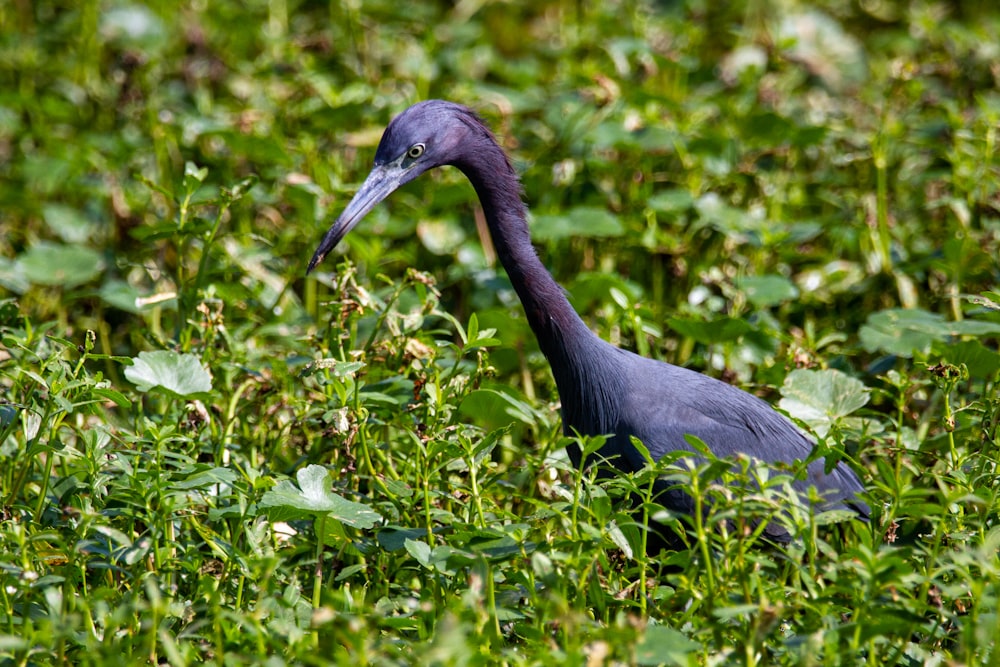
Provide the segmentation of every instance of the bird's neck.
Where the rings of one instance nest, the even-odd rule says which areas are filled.
[[[587,391],[599,387],[602,393],[614,384],[615,370],[601,367],[610,357],[612,347],[589,329],[571,305],[564,291],[541,262],[531,242],[524,203],[521,198],[521,184],[507,157],[497,145],[483,147],[474,165],[457,165],[471,181],[480,199],[497,254],[524,308],[528,322],[550,364],[563,404],[565,425],[590,436],[610,432],[615,415],[604,414],[608,402],[605,397],[590,396]],[[569,410],[583,413],[572,415]]]
[[[521,185],[505,154],[497,147],[480,153],[476,170],[467,170],[459,165],[469,178],[479,196],[498,257],[523,305],[528,321],[543,351],[550,361],[567,346],[596,336],[590,331],[569,302],[567,296],[542,263],[532,245],[526,218],[526,209],[521,197]]]

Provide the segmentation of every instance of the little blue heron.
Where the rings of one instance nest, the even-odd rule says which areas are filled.
[[[529,323],[551,367],[561,401],[564,432],[570,436],[610,436],[598,454],[623,471],[636,471],[645,464],[629,437],[635,436],[656,460],[675,450],[693,451],[684,437],[689,434],[701,439],[717,457],[742,454],[767,462],[791,463],[809,457],[814,445],[766,402],[729,384],[681,367],[639,356],[602,340],[587,327],[537,255],[531,243],[520,179],[489,128],[471,109],[450,102],[433,100],[412,105],[389,123],[378,146],[372,170],[350,203],[324,236],[307,269],[311,271],[368,212],[399,187],[435,167],[454,165],[468,177],[478,194],[498,256],[524,308]],[[864,489],[855,473],[841,462],[826,473],[822,459],[809,463],[806,476],[793,484],[803,495],[811,485],[823,496],[822,509],[852,509],[863,518],[868,514],[867,506],[855,496]],[[666,490],[660,501],[671,510],[691,513],[693,502],[681,489]],[[765,532],[780,539],[785,532],[776,527]],[[578,447],[570,451],[575,464],[581,463]]]

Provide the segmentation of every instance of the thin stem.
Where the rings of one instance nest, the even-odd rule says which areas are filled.
[[[312,596],[312,607],[314,610],[320,607],[323,578],[323,561],[324,545],[325,525],[327,516],[325,513],[318,515],[314,522],[317,543],[316,552],[316,562],[314,570],[314,576]],[[318,647],[319,643],[318,629],[314,629],[313,634],[313,644]]]
[[[880,121],[880,127],[876,134],[872,147],[874,165],[876,172],[876,203],[877,249],[880,265],[880,270],[885,273],[889,273],[892,267],[891,250],[891,237],[889,229],[888,208],[888,138],[886,130],[889,113],[885,110]]]
[[[700,473],[696,470],[692,470],[692,496],[694,500],[693,518],[695,526],[695,531],[700,553],[704,562],[706,578],[706,598],[711,606],[714,602],[716,589],[714,568],[709,546],[709,536],[704,523],[704,512],[705,508]]]
[[[213,244],[221,225],[225,213],[229,207],[229,203],[220,205],[212,227],[207,237],[204,241],[198,268],[195,278],[194,291],[195,296],[200,290],[204,282],[208,259],[210,253],[210,249]]]

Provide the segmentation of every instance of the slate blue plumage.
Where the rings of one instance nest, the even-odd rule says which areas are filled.
[[[677,449],[689,449],[684,434],[696,435],[719,457],[742,453],[769,462],[807,459],[814,445],[767,403],[737,388],[690,370],[642,357],[609,344],[590,331],[538,257],[531,243],[519,179],[507,156],[481,119],[467,107],[434,99],[419,103],[402,112],[388,125],[376,152],[373,170],[340,217],[327,232],[309,264],[310,272],[372,208],[399,187],[432,168],[453,165],[467,176],[479,196],[498,256],[522,303],[530,325],[552,369],[561,400],[565,433],[614,434],[600,453],[622,470],[636,470],[644,464],[628,437],[637,436],[656,459]],[[855,473],[841,462],[828,474],[821,459],[808,466],[808,478],[795,484],[801,492],[814,485],[826,501],[823,508],[850,508],[866,518],[869,508],[855,496],[864,490]],[[689,499],[681,493],[670,493],[665,502],[677,511],[691,511]]]

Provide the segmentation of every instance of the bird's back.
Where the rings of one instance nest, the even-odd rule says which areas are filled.
[[[695,452],[684,436],[691,435],[703,441],[716,457],[723,458],[743,454],[763,462],[792,464],[810,457],[815,446],[790,421],[761,399],[726,383],[688,369],[645,358],[608,345],[606,349],[615,351],[610,357],[621,384],[614,436],[602,452],[602,456],[619,458],[616,467],[637,470],[644,466],[644,460],[631,444],[630,435],[638,438],[656,461],[671,452],[682,450]],[[827,474],[823,458],[809,463],[806,476],[792,485],[803,494],[813,485],[824,499],[823,509],[852,509],[866,517],[869,509],[855,496],[864,490],[856,474],[841,462]],[[568,424],[572,428],[584,431],[576,425]],[[689,507],[675,507],[687,511]]]

